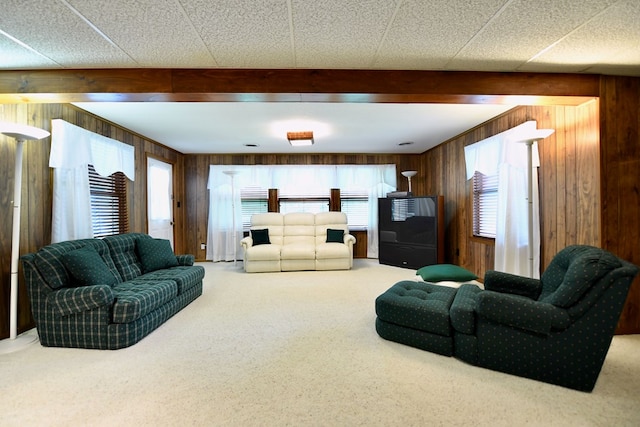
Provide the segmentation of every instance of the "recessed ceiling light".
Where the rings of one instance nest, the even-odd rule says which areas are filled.
[[[414,144],[414,142],[412,141],[405,141],[407,142],[402,142],[397,145],[401,146],[406,146]]]

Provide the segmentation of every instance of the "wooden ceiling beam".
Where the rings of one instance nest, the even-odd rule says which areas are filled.
[[[576,105],[599,96],[599,75],[581,74],[523,73],[429,71],[371,70],[252,69],[81,69],[0,71],[0,103],[41,103],[103,101],[174,102],[353,102],[435,103],[526,104],[534,105],[547,104]]]

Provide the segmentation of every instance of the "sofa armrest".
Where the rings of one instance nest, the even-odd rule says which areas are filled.
[[[522,329],[544,335],[549,335],[552,330],[564,330],[572,323],[566,310],[549,304],[536,301],[520,296],[488,291],[479,292],[476,312],[478,316],[503,325]]]
[[[85,311],[89,311],[96,308],[113,305],[115,298],[111,287],[107,285],[95,285],[93,286],[86,286],[74,288],[65,288],[55,291],[48,295],[47,301],[53,310],[56,317],[61,317]]]
[[[346,233],[345,232],[344,239],[344,243],[350,246],[352,246],[355,244],[356,240],[354,236],[350,234]]]
[[[525,296],[531,299],[535,300],[539,297],[542,288],[541,283],[539,280],[507,273],[490,270],[486,272],[484,279],[484,287],[486,290],[509,294]]]
[[[251,236],[245,236],[240,242],[241,247],[246,251],[248,248],[253,246],[253,241]]]
[[[195,256],[191,254],[182,254],[180,255],[176,255],[177,261],[178,261],[178,265],[183,266],[193,266],[193,265],[195,261]]]

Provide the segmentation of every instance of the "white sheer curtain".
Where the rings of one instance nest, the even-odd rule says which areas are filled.
[[[108,176],[115,172],[121,171],[132,181],[135,177],[134,147],[94,133],[59,119],[53,119],[52,124],[52,139],[49,166],[54,169],[53,207],[52,218],[52,243],[68,240],[92,237],[90,194],[88,172],[88,165],[92,164],[99,175]]]
[[[242,233],[240,190],[245,187],[258,186],[264,188],[276,188],[286,191],[299,193],[301,189],[308,194],[332,188],[345,188],[356,185],[361,188],[367,188],[369,192],[369,200],[370,216],[368,232],[369,245],[368,250],[368,257],[377,257],[377,197],[384,197],[386,193],[396,189],[396,165],[258,165],[249,166],[211,165],[207,187],[210,194],[206,257],[213,261],[234,261],[234,251],[237,260],[242,258],[238,245],[234,248],[232,227],[233,209],[231,201],[231,178],[223,172],[233,170],[238,172],[234,177],[234,191],[237,243],[241,239]]]
[[[525,276],[529,275],[528,251],[531,244],[534,262],[534,277],[539,277],[540,245],[539,202],[537,170],[539,159],[536,143],[532,148],[533,220],[533,242],[528,242],[527,159],[527,145],[518,141],[526,139],[526,134],[536,129],[536,121],[528,121],[516,127],[466,147],[465,152],[467,179],[471,178],[476,171],[486,174],[498,174],[498,204],[495,246],[495,270]]]

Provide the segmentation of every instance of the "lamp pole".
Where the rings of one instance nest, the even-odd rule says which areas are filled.
[[[3,340],[0,344],[0,353],[9,353],[20,349],[36,340],[36,336],[24,336],[18,337],[17,331],[18,327],[18,305],[18,287],[19,283],[18,278],[19,256],[20,230],[21,208],[22,171],[23,155],[23,148],[25,140],[35,140],[45,138],[51,134],[47,131],[30,126],[7,123],[0,123],[0,133],[15,139],[17,143],[16,147],[14,175],[14,192],[13,205],[11,259],[10,286],[10,335],[9,340]]]

